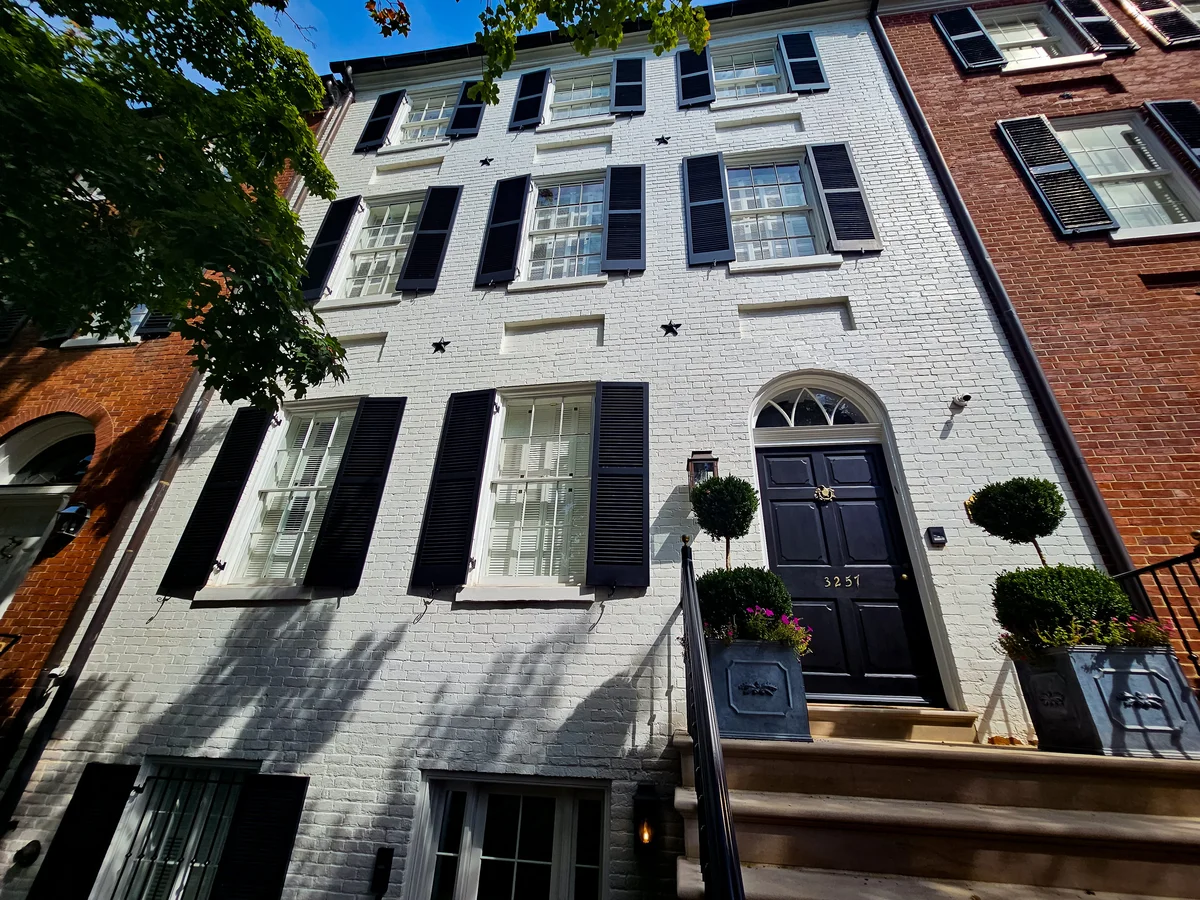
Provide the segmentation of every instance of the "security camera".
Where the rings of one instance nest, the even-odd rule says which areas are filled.
[[[950,403],[952,408],[960,410],[965,408],[973,396],[969,394],[961,394],[953,397]]]

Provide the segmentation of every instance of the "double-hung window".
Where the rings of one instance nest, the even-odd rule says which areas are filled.
[[[491,482],[492,509],[487,540],[486,581],[502,582],[583,584],[588,540],[593,398],[591,394],[507,398],[503,405],[499,444]]]
[[[366,218],[350,256],[349,269],[344,288],[344,294],[348,299],[392,294],[419,219],[422,202],[419,198],[372,204],[368,209]]]
[[[401,130],[401,143],[412,143],[437,140],[444,138],[456,105],[460,88],[456,87],[448,91],[410,95],[408,99],[409,109]]]
[[[557,279],[599,274],[601,270],[601,241],[604,213],[604,180],[602,174],[592,179],[574,181],[560,184],[536,186],[536,200],[529,233],[529,280]]]
[[[551,104],[551,121],[562,121],[579,118],[607,115],[610,109],[611,68],[555,74]]]
[[[728,165],[726,169],[735,254],[738,261],[746,261],[808,256],[824,251],[813,203],[814,192],[810,183],[811,177],[800,162]]]
[[[767,44],[741,47],[709,49],[715,86],[716,99],[736,99],[784,93],[785,89],[775,41]]]
[[[131,311],[127,325],[122,333],[112,334],[102,337],[96,332],[83,332],[62,342],[59,346],[63,348],[123,345],[137,342],[136,333],[151,313],[145,304],[138,304]]]
[[[1081,53],[1082,49],[1068,34],[1061,22],[1043,5],[977,11],[977,14],[988,34],[1009,64],[1030,64]]]

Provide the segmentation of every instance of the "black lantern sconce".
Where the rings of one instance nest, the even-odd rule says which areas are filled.
[[[696,485],[714,477],[718,477],[718,458],[713,455],[711,451],[693,451],[687,463],[689,492]]]
[[[652,783],[639,783],[636,789],[633,800],[633,806],[635,833],[635,850],[639,856],[650,856],[657,851],[661,842],[661,810],[662,804],[656,785]]]
[[[57,513],[55,527],[55,534],[68,538],[73,538],[80,532],[90,517],[90,510],[87,505],[79,503],[66,506]]]

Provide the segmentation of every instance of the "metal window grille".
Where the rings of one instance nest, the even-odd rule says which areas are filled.
[[[401,140],[408,143],[435,140],[444,138],[457,101],[459,89],[455,89],[449,92],[430,95],[419,95],[409,98],[410,107],[409,112],[401,129]]]
[[[351,253],[350,272],[346,284],[345,293],[348,298],[353,298],[391,293],[398,278],[419,217],[422,201],[414,200],[373,207],[369,210],[367,220],[360,233],[356,247]]]
[[[601,241],[603,221],[604,182],[598,181],[539,187],[530,235],[530,280],[545,280],[596,274],[600,273]]]
[[[784,89],[780,66],[775,48],[771,45],[757,48],[750,48],[722,53],[716,52],[711,55],[717,99],[734,99],[782,93]]]
[[[590,116],[607,115],[610,108],[611,72],[607,69],[601,71],[566,75],[555,79],[551,109],[551,121],[559,121]]]
[[[817,254],[819,242],[811,199],[812,193],[806,184],[799,163],[728,167],[727,175],[736,259],[742,261],[807,256]]]

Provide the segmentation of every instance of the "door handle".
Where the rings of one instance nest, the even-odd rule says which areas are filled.
[[[900,578],[901,581],[908,581],[909,576],[905,573],[901,573]]]

